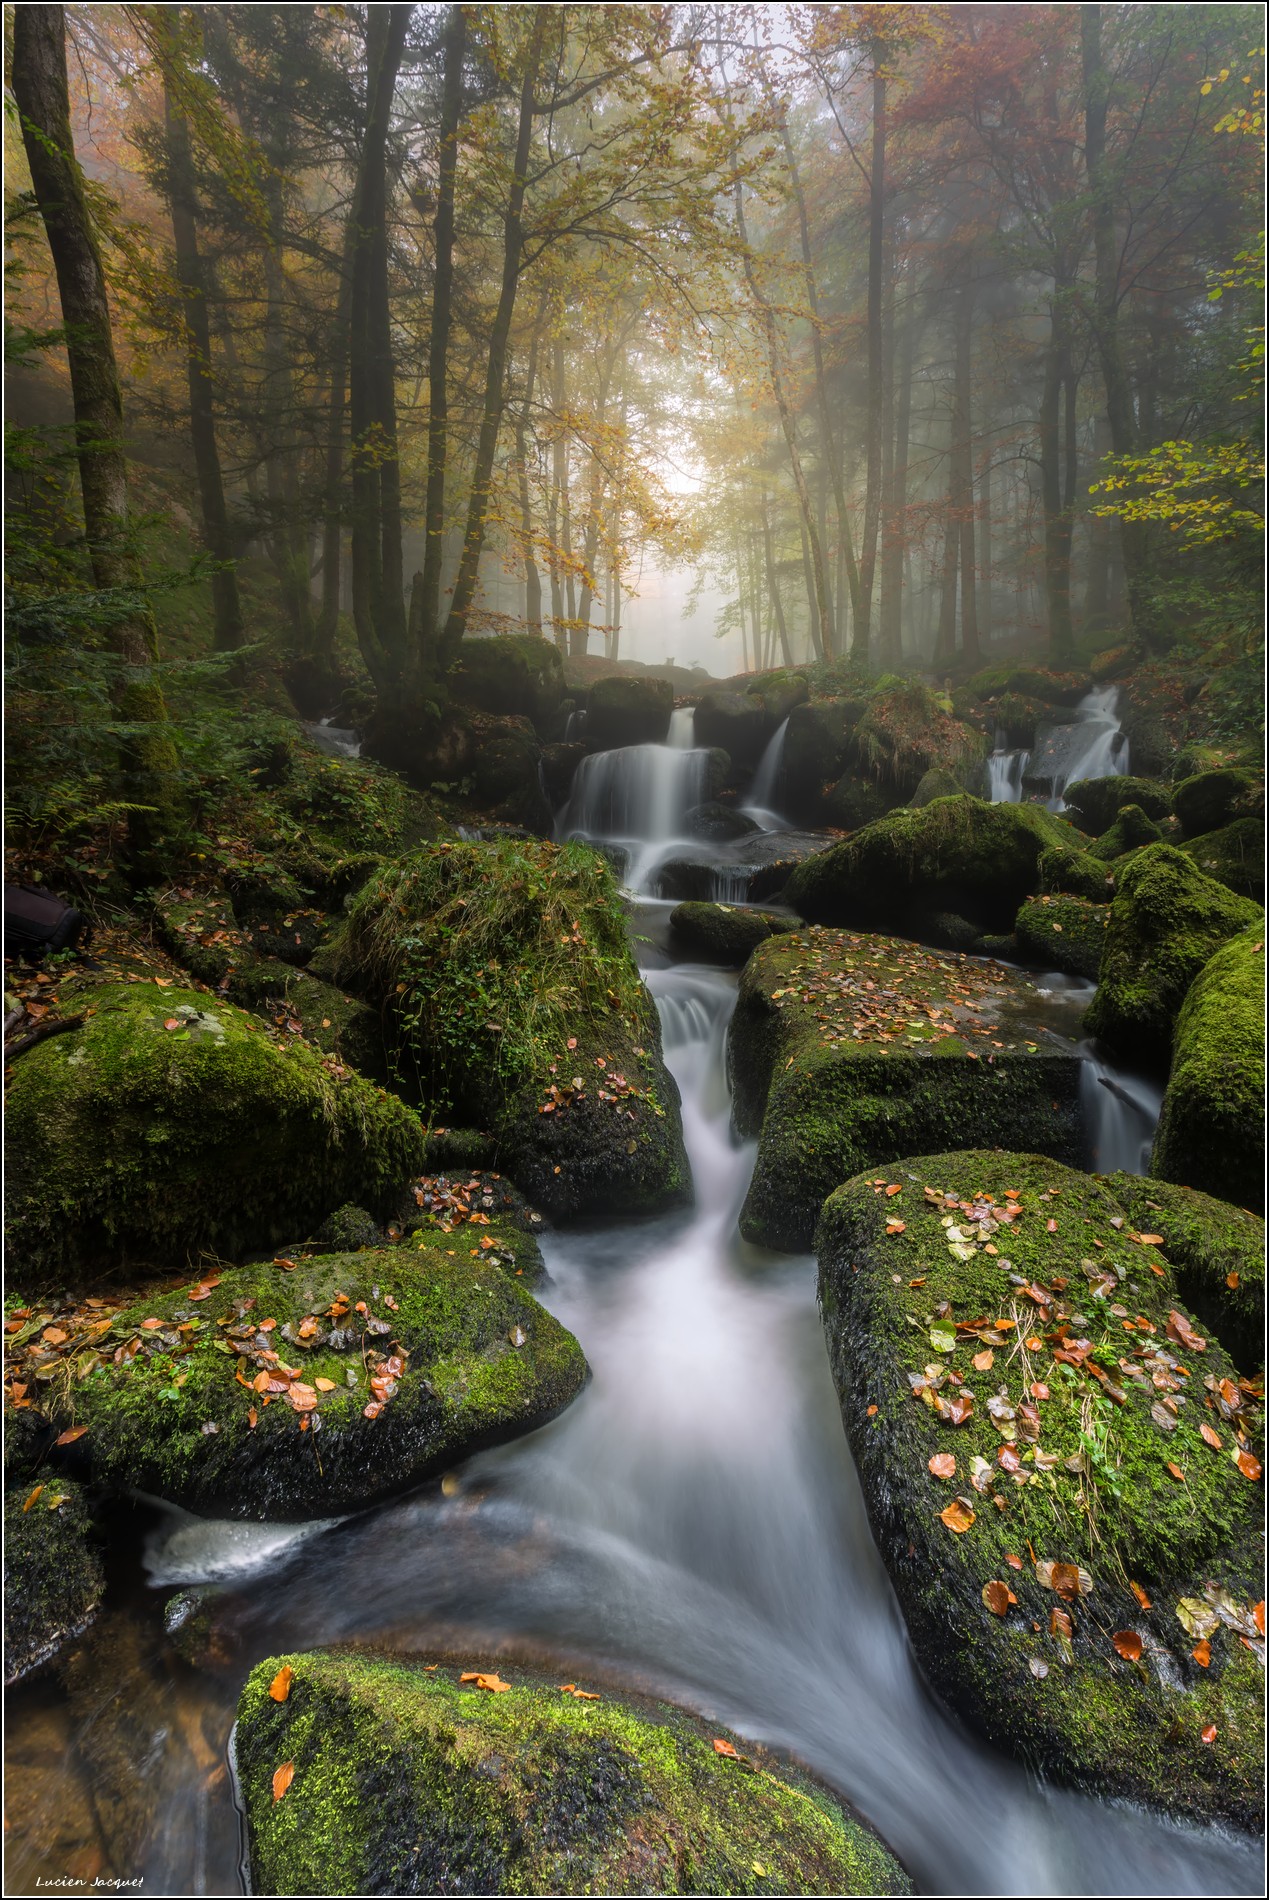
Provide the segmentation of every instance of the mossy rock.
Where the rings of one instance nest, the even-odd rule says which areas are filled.
[[[200,982],[214,988],[223,983],[229,973],[257,960],[248,932],[239,925],[231,900],[222,892],[184,894],[168,890],[156,899],[153,913],[156,932],[162,944],[185,969]]]
[[[981,766],[986,756],[985,736],[951,715],[933,691],[918,680],[906,679],[874,694],[851,739],[850,750],[857,769],[887,786],[898,799],[908,799],[926,774],[932,770],[943,770],[964,784],[966,774]]]
[[[89,1429],[65,1454],[112,1488],[141,1490],[201,1514],[265,1521],[322,1517],[372,1505],[489,1444],[535,1428],[571,1402],[586,1378],[586,1364],[576,1340],[530,1296],[506,1264],[519,1238],[494,1223],[471,1233],[422,1233],[396,1248],[300,1258],[291,1270],[269,1263],[226,1270],[206,1298],[192,1299],[189,1287],[150,1295],[117,1316],[109,1340],[138,1341],[133,1356],[117,1366],[109,1356],[75,1388],[75,1418]],[[370,1380],[391,1377],[393,1357],[399,1362],[389,1397]],[[299,1373],[294,1382],[274,1370],[280,1364]],[[272,1376],[277,1391],[255,1389]],[[293,1408],[292,1390],[309,1409]]]
[[[1102,904],[1108,903],[1114,891],[1115,879],[1113,868],[1086,851],[1066,846],[1053,846],[1042,852],[1038,861],[1039,886],[1042,892],[1067,894],[1084,898],[1093,903]]]
[[[1128,804],[1121,808],[1109,830],[1088,848],[1088,855],[1099,862],[1112,863],[1148,845],[1162,840],[1164,833],[1139,805]]]
[[[923,918],[937,912],[955,912],[986,930],[1010,930],[1020,901],[1037,889],[1039,854],[1052,846],[1078,847],[1081,839],[1063,819],[1033,804],[992,804],[967,796],[937,799],[919,811],[897,810],[799,866],[788,884],[788,902],[811,922],[919,932]]]
[[[225,1003],[191,991],[108,984],[94,990],[84,1027],[45,1041],[14,1064],[6,1120],[9,1240],[17,1261],[36,1278],[56,1270],[80,1272],[131,1260],[173,1264],[203,1249],[230,1258],[315,1227],[331,1208],[349,1200],[386,1215],[422,1162],[422,1137],[417,1118],[404,1104],[297,1040],[289,1047],[272,1042],[260,1022]]]
[[[895,808],[894,794],[884,790],[875,781],[852,772],[845,774],[832,786],[822,804],[822,815],[830,824],[847,831],[857,831],[877,821]]]
[[[786,669],[779,669],[756,676],[745,688],[746,694],[760,704],[773,730],[792,714],[796,707],[809,702],[810,690],[804,672],[793,672]]]
[[[987,710],[986,715],[994,732],[1003,731],[1008,747],[1025,748],[1029,749],[1034,746],[1041,723],[1054,723],[1054,709],[1038,699],[1021,693],[1007,692],[1001,694]]]
[[[1055,669],[1041,666],[1015,667],[1009,669],[1006,690],[1038,699],[1050,706],[1073,706],[1088,693],[1093,683],[1091,674],[1082,671]]]
[[[231,973],[224,987],[230,1000],[276,1023],[281,1023],[289,1034],[301,1034],[308,1043],[373,1081],[390,1087],[393,1077],[379,1012],[305,970],[301,971],[272,959],[261,959]]]
[[[1137,775],[1154,780],[1172,780],[1179,747],[1177,736],[1161,712],[1151,704],[1136,703],[1130,698],[1125,706],[1121,701],[1120,713],[1121,729],[1129,747],[1129,756]]]
[[[790,815],[801,823],[823,821],[825,791],[841,777],[849,739],[867,706],[862,697],[832,697],[816,699],[795,707],[790,714],[784,753],[784,802]]]
[[[348,1253],[381,1246],[384,1236],[379,1225],[365,1209],[349,1203],[334,1210],[319,1227],[314,1237],[314,1245],[323,1251],[335,1253]]]
[[[1097,992],[1084,1020],[1090,1032],[1111,1042],[1122,1054],[1135,1056],[1158,1068],[1165,1065],[1172,1045],[1173,1027],[1192,982],[1221,944],[1264,918],[1260,908],[1204,875],[1182,851],[1160,842],[1144,848],[1118,876]]]
[[[1152,1173],[1259,1212],[1263,1210],[1265,1169],[1265,987],[1264,922],[1262,918],[1214,953],[1188,991],[1176,1027],[1173,1061],[1152,1156]]]
[[[1105,1183],[1138,1231],[1160,1233],[1181,1295],[1205,1327],[1212,1328],[1241,1371],[1251,1378],[1262,1370],[1264,1359],[1265,1285],[1265,1223],[1259,1216],[1202,1192],[1159,1179],[1118,1173],[1105,1177]]]
[[[1265,829],[1263,818],[1245,817],[1181,845],[1180,849],[1190,856],[1202,872],[1237,893],[1263,904],[1265,893]]]
[[[533,1289],[547,1276],[539,1240],[546,1226],[541,1215],[501,1172],[467,1167],[457,1174],[429,1173],[414,1185],[401,1226],[407,1236],[422,1233],[435,1243],[441,1235],[457,1234],[458,1241],[444,1240],[444,1246],[479,1243],[487,1229],[495,1234],[497,1261],[527,1288]]]
[[[256,1893],[705,1894],[894,1894],[912,1891],[906,1877],[889,1853],[820,1786],[786,1762],[662,1702],[616,1698],[606,1690],[562,1695],[555,1683],[503,1661],[427,1664],[415,1657],[320,1650],[268,1658],[252,1671],[240,1698],[234,1750],[247,1818],[253,1889]],[[270,1686],[284,1667],[293,1672],[285,1701],[270,1696]],[[274,1799],[274,1777],[285,1763],[293,1770],[284,1795]],[[484,1670],[502,1689],[486,1692],[473,1678]],[[736,1756],[718,1753],[720,1739]]]
[[[965,788],[960,784],[952,773],[943,768],[935,768],[925,773],[908,802],[911,808],[920,809],[939,797],[958,796]]]
[[[578,766],[588,752],[587,746],[579,742],[558,742],[544,746],[542,757],[543,780],[548,797],[557,809],[567,802]]]
[[[532,634],[508,634],[464,639],[459,660],[448,676],[449,689],[458,702],[486,714],[528,716],[539,728],[549,721],[565,696],[565,685],[562,658],[553,642]]]
[[[25,1483],[4,1492],[4,1672],[6,1687],[31,1673],[87,1627],[95,1615],[106,1585],[102,1564],[93,1542],[90,1516],[81,1486],[71,1481],[49,1476],[36,1493]]]
[[[775,913],[714,903],[689,902],[677,906],[670,916],[670,924],[678,946],[688,952],[728,967],[741,968],[757,945],[773,935],[796,929],[794,920]]]
[[[1104,1183],[1031,1154],[956,1152],[904,1160],[888,1171],[903,1193],[879,1195],[870,1176],[847,1183],[826,1204],[817,1239],[820,1297],[833,1372],[873,1531],[927,1678],[964,1721],[1048,1778],[1147,1803],[1176,1815],[1259,1830],[1263,1799],[1263,1672],[1252,1609],[1264,1596],[1261,1488],[1235,1464],[1239,1428],[1258,1447],[1263,1399],[1244,1386],[1217,1340],[1199,1331],[1181,1303],[1165,1249],[1141,1245],[1125,1208]],[[1177,1605],[1210,1639],[1210,1667],[1201,1666]],[[936,1477],[929,1461],[952,1455],[951,1477]],[[1073,1567],[1045,1584],[1047,1563]]]
[[[1248,770],[1226,768],[1197,773],[1184,779],[1173,790],[1173,807],[1186,839],[1195,839],[1220,829],[1238,817],[1250,812],[1257,795],[1263,793],[1263,779]]]
[[[1151,819],[1158,820],[1167,817],[1172,809],[1172,793],[1162,782],[1126,775],[1076,781],[1063,791],[1063,801],[1074,823],[1094,837],[1098,837],[1108,831],[1124,805],[1137,805]]]
[[[501,1168],[550,1217],[651,1212],[682,1201],[691,1193],[677,1089],[662,1061],[659,1018],[633,959],[613,872],[600,856],[583,845],[507,841],[438,846],[403,858],[370,883],[349,912],[343,947],[348,978],[365,984],[396,1026],[401,1068],[415,1073],[422,1095],[458,1123],[492,1130]]]
[[[470,1172],[491,1166],[496,1156],[497,1145],[493,1135],[485,1131],[465,1128],[435,1128],[425,1131],[424,1168],[427,1173],[456,1167]]]
[[[662,743],[666,738],[673,709],[673,689],[670,682],[650,675],[631,676],[613,675],[597,680],[590,690],[588,704],[587,741],[592,750],[600,750],[649,743]],[[700,738],[700,744],[713,743]]]
[[[1012,1142],[1023,1129],[1030,1144],[1075,1162],[1081,1156],[1080,1063],[1072,1044],[1037,1026],[1035,988],[1021,973],[902,941],[813,928],[758,945],[744,971],[727,1041],[734,1119],[740,1134],[760,1136],[757,1163],[741,1216],[741,1231],[749,1240],[795,1252],[809,1246],[821,1205],[839,1183],[865,1166],[881,1167],[931,1141]]]
[[[694,726],[697,746],[722,748],[728,753],[734,770],[746,778],[757,765],[769,739],[782,719],[772,719],[762,702],[746,693],[711,691],[703,696],[696,704]]]
[[[1096,904],[1075,895],[1058,894],[1027,900],[1020,908],[1014,925],[1018,944],[1030,959],[1042,960],[1047,967],[1096,980],[1111,910],[1108,903]]]

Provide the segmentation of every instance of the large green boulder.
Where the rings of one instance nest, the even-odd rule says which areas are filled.
[[[1185,837],[1191,840],[1220,829],[1242,815],[1251,813],[1253,803],[1262,791],[1263,780],[1248,769],[1225,768],[1197,773],[1184,779],[1174,787],[1173,806]]]
[[[1042,852],[1038,861],[1039,889],[1045,893],[1063,893],[1081,897],[1097,904],[1107,904],[1113,893],[1115,881],[1113,868],[1084,850],[1064,845],[1051,846]]]
[[[267,1521],[324,1517],[372,1505],[487,1444],[535,1428],[563,1408],[583,1385],[587,1368],[578,1342],[526,1292],[513,1263],[523,1237],[493,1222],[450,1234],[422,1230],[395,1248],[322,1255],[231,1269],[191,1286],[148,1295],[116,1314],[94,1358],[76,1355],[75,1421],[87,1429],[65,1455],[114,1489],[143,1491],[202,1514]],[[57,1425],[63,1424],[54,1387],[43,1402]]]
[[[1264,1365],[1265,1291],[1265,1224],[1263,1219],[1224,1200],[1157,1178],[1116,1173],[1104,1179],[1135,1229],[1160,1234],[1182,1298],[1205,1326],[1212,1328],[1245,1376],[1254,1377]]]
[[[820,1296],[831,1365],[870,1520],[922,1667],[936,1690],[967,1723],[1048,1778],[1147,1803],[1175,1814],[1258,1830],[1263,1807],[1263,1643],[1254,1609],[1263,1599],[1262,1399],[1182,1303],[1168,1257],[1102,1182],[1032,1154],[963,1151],[903,1160],[887,1172],[900,1194],[880,1192],[871,1173],[846,1184],[826,1204],[819,1231]]]
[[[666,738],[673,709],[673,687],[669,681],[648,675],[631,676],[611,675],[598,680],[589,691],[586,736],[592,750],[605,750],[647,743],[662,743]],[[714,743],[700,738],[700,744]]]
[[[1265,1156],[1265,985],[1264,922],[1263,917],[1212,955],[1188,991],[1176,1027],[1172,1066],[1152,1156],[1152,1173],[1259,1212],[1264,1206]]]
[[[1110,915],[1109,903],[1096,904],[1076,895],[1056,894],[1027,900],[1019,909],[1014,927],[1019,947],[1028,958],[1042,962],[1046,967],[1093,979],[1097,978]]]
[[[46,1474],[43,1484],[22,1483],[4,1493],[4,1680],[9,1686],[45,1663],[92,1621],[106,1585],[101,1560],[91,1540],[91,1523],[82,1488],[74,1482]]]
[[[1074,1045],[1040,1026],[1041,1009],[1032,983],[1015,970],[900,940],[812,929],[759,944],[742,975],[727,1046],[738,1132],[759,1137],[757,1162],[741,1216],[741,1232],[750,1240],[791,1251],[809,1247],[820,1208],[835,1186],[864,1167],[881,1167],[934,1142],[982,1145],[1019,1139],[1071,1162],[1081,1157],[1080,1064]]]
[[[1037,865],[1042,852],[1052,846],[1078,847],[1081,839],[1064,820],[1033,804],[993,804],[968,796],[936,799],[920,810],[897,810],[800,865],[788,883],[788,903],[810,922],[918,932],[931,914],[953,912],[990,931],[1009,930],[1021,901],[1038,888]]]
[[[239,1702],[235,1749],[255,1893],[653,1894],[894,1894],[911,1892],[907,1878],[888,1852],[821,1787],[790,1764],[664,1703],[626,1698],[538,1676],[498,1659],[425,1664],[420,1658],[321,1651],[268,1658],[247,1679]],[[272,1693],[280,1675],[287,1684],[284,1700]]]
[[[914,679],[900,680],[873,695],[850,741],[852,757],[858,767],[890,789],[896,798],[907,799],[931,770],[947,771],[962,785],[982,766],[987,750],[985,736],[955,717],[928,687]]]
[[[1265,830],[1263,818],[1244,816],[1219,829],[1190,840],[1179,846],[1205,874],[1239,894],[1263,904],[1265,893]]]
[[[384,1216],[395,1209],[407,1180],[421,1170],[422,1136],[418,1118],[403,1103],[282,1029],[274,1040],[262,1021],[208,995],[138,981],[85,991],[83,1026],[40,1043],[13,1063],[5,1130],[9,1244],[27,1279],[125,1262],[163,1262],[170,1268],[202,1249],[229,1258],[313,1230],[331,1209],[350,1200]]]
[[[1077,781],[1064,789],[1063,802],[1074,823],[1092,836],[1100,836],[1111,828],[1122,807],[1135,804],[1151,819],[1158,820],[1168,816],[1172,808],[1172,796],[1168,787],[1160,782],[1127,775]]]
[[[677,1090],[663,1063],[658,1015],[633,959],[614,875],[602,856],[582,845],[508,841],[433,846],[389,865],[362,892],[349,912],[340,954],[346,979],[364,985],[395,1027],[402,1070],[413,1074],[439,1120],[493,1131],[501,1165],[535,1205],[554,1217],[649,1212],[680,1202],[691,1194]]]
[[[823,822],[825,795],[841,776],[849,739],[866,707],[863,698],[830,697],[795,706],[789,716],[783,761],[784,803],[791,817],[805,823]]]
[[[1096,861],[1111,863],[1149,844],[1162,840],[1163,834],[1161,827],[1152,820],[1139,805],[1129,804],[1121,808],[1107,832],[1089,847],[1088,855]]]
[[[565,684],[561,654],[553,642],[531,634],[508,634],[464,639],[459,659],[447,678],[452,695],[461,703],[485,714],[526,716],[539,728],[547,724],[565,696]]]
[[[796,929],[794,920],[776,913],[709,902],[687,902],[677,906],[670,916],[670,924],[677,946],[690,953],[729,967],[741,967],[757,945],[773,935]]]
[[[1086,1016],[1088,1031],[1156,1068],[1166,1066],[1174,1025],[1192,981],[1222,943],[1263,919],[1259,907],[1205,876],[1183,852],[1162,842],[1145,847],[1118,876],[1097,992]]]

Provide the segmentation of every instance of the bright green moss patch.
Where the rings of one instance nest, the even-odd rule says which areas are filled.
[[[482,1227],[480,1234],[420,1234],[397,1248],[300,1258],[291,1269],[273,1263],[227,1271],[213,1284],[159,1293],[115,1315],[88,1374],[83,1358],[56,1422],[88,1426],[72,1455],[89,1460],[94,1477],[119,1488],[133,1487],[212,1515],[287,1520],[332,1514],[374,1503],[489,1442],[537,1427],[575,1397],[587,1373],[578,1343],[498,1261],[504,1256],[501,1230]]]
[[[1038,862],[1039,887],[1042,892],[1075,895],[1096,904],[1107,904],[1113,895],[1115,880],[1113,868],[1083,850],[1062,846],[1053,846],[1042,852]]]
[[[1109,865],[1146,845],[1162,840],[1163,833],[1159,825],[1138,805],[1128,804],[1120,809],[1112,825],[1089,849],[1089,857]]]
[[[106,1585],[100,1559],[92,1543],[89,1516],[80,1486],[47,1473],[39,1486],[25,1482],[6,1491],[4,1502],[4,1652],[6,1685],[16,1681],[46,1661],[91,1621]]]
[[[1166,1062],[1175,1022],[1193,980],[1221,944],[1264,917],[1259,907],[1205,876],[1182,851],[1161,842],[1144,848],[1118,876],[1097,993],[1085,1019],[1090,1032],[1156,1067]]]
[[[1245,770],[1226,768],[1196,773],[1182,780],[1174,789],[1174,807],[1186,838],[1194,839],[1221,828],[1243,814],[1251,812],[1257,803],[1263,808],[1263,774]]]
[[[1198,1191],[1157,1179],[1119,1173],[1106,1177],[1106,1184],[1139,1230],[1160,1232],[1181,1294],[1204,1325],[1212,1327],[1243,1373],[1254,1377],[1264,1363],[1265,1222],[1254,1214]]]
[[[675,1085],[662,1064],[658,1015],[630,952],[621,900],[609,864],[583,845],[506,841],[433,847],[386,868],[357,899],[339,950],[347,979],[364,985],[395,1024],[401,1067],[411,1069],[423,1094],[445,1118],[494,1131],[502,1164],[535,1203],[554,1215],[650,1211],[687,1197],[689,1182]]]
[[[1152,1157],[1153,1173],[1260,1212],[1264,1205],[1265,1126],[1265,976],[1263,918],[1221,948],[1207,962],[1189,990],[1177,1024],[1173,1062]]]
[[[678,944],[688,951],[725,965],[738,967],[746,961],[755,947],[769,937],[795,928],[794,921],[779,914],[709,902],[687,902],[677,906],[671,914],[670,923]]]
[[[1124,775],[1077,781],[1064,789],[1063,800],[1075,824],[1094,837],[1100,837],[1112,827],[1120,811],[1127,805],[1137,806],[1151,820],[1166,818],[1172,810],[1171,790],[1160,781]]]
[[[786,1763],[662,1703],[579,1698],[515,1666],[467,1664],[510,1686],[496,1692],[460,1682],[463,1666],[373,1655],[321,1651],[268,1658],[248,1678],[239,1705],[235,1752],[248,1824],[254,1890],[262,1893],[705,1894],[893,1894],[911,1891],[901,1867],[822,1787]],[[274,1701],[268,1689],[283,1666],[295,1672],[285,1702]],[[274,1775],[287,1762],[294,1770],[285,1793],[274,1799]],[[714,1739],[729,1741],[743,1761],[718,1754]]]
[[[1045,966],[1096,979],[1098,973],[1110,912],[1108,903],[1094,904],[1079,896],[1058,894],[1028,900],[1020,907],[1014,927],[1018,943],[1025,954],[1044,962]]]
[[[1179,848],[1195,862],[1202,872],[1239,894],[1263,903],[1265,891],[1265,830],[1263,817],[1242,817],[1219,829],[1192,839]]]
[[[131,1260],[176,1264],[202,1248],[229,1257],[313,1230],[331,1208],[349,1200],[387,1215],[422,1162],[422,1138],[417,1119],[401,1102],[297,1041],[290,1048],[273,1042],[254,1018],[204,994],[140,983],[105,985],[84,994],[85,1026],[42,1043],[13,1064],[6,1116],[9,1240],[18,1261],[35,1275],[63,1267],[75,1270]]]
[[[1179,1300],[1166,1247],[1148,1244],[1107,1185],[1034,1155],[960,1152],[902,1160],[887,1172],[903,1191],[890,1197],[867,1176],[845,1184],[826,1204],[819,1231],[820,1293],[830,1358],[874,1531],[923,1666],[945,1700],[991,1739],[1057,1779],[1143,1800],[1178,1814],[1257,1827],[1262,1807],[1263,1642],[1252,1609],[1264,1596],[1261,1481],[1263,1388],[1247,1383]],[[1124,1659],[1113,1638],[1140,1639],[1140,1660]],[[1192,1654],[1200,1637],[1211,1645],[1207,1667]],[[1234,1463],[1245,1439],[1248,1476]]]
[[[811,929],[760,944],[743,973],[728,1042],[735,1122],[741,1134],[760,1134],[758,1159],[741,1218],[741,1231],[752,1241],[792,1250],[809,1246],[820,1206],[842,1179],[934,1141],[1013,1144],[1023,1129],[1030,1144],[1074,1161],[1080,1157],[1079,1062],[1071,1043],[1042,1026],[1034,985],[1014,970],[897,939]]]

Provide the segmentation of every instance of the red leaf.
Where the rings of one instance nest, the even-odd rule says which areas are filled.
[[[734,1759],[740,1759],[737,1749],[728,1741],[717,1737],[713,1742],[714,1751],[722,1756]]]
[[[1217,1729],[1215,1724],[1211,1724],[1204,1728],[1201,1734],[1201,1739],[1204,1744],[1211,1744],[1215,1740],[1217,1733]]]
[[[1143,1651],[1142,1639],[1137,1632],[1129,1630],[1115,1632],[1112,1638],[1112,1644],[1117,1653],[1126,1660],[1136,1661],[1140,1659]]]

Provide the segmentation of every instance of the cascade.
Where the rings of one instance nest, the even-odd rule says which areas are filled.
[[[569,798],[556,821],[556,839],[575,838],[624,846],[628,854],[626,881],[631,891],[648,891],[655,872],[678,845],[694,848],[686,836],[686,813],[704,800],[709,753],[704,749],[646,744],[593,754],[580,761]]]
[[[986,764],[986,796],[990,802],[1019,802],[1027,789],[1032,796],[1042,796],[1049,810],[1059,812],[1065,809],[1063,794],[1067,786],[1080,780],[1123,775],[1129,771],[1129,743],[1121,728],[1117,707],[1119,688],[1111,686],[1092,689],[1079,703],[1072,724],[1040,726],[1033,750],[1003,748],[1003,734],[997,732],[995,747]]]
[[[672,713],[666,743],[672,749],[690,749],[695,747],[695,707],[678,707]]]
[[[746,805],[741,808],[745,814],[759,823],[764,831],[782,828],[784,823],[773,807],[776,790],[783,768],[783,757],[789,721],[786,717],[768,743],[757,768]]]

